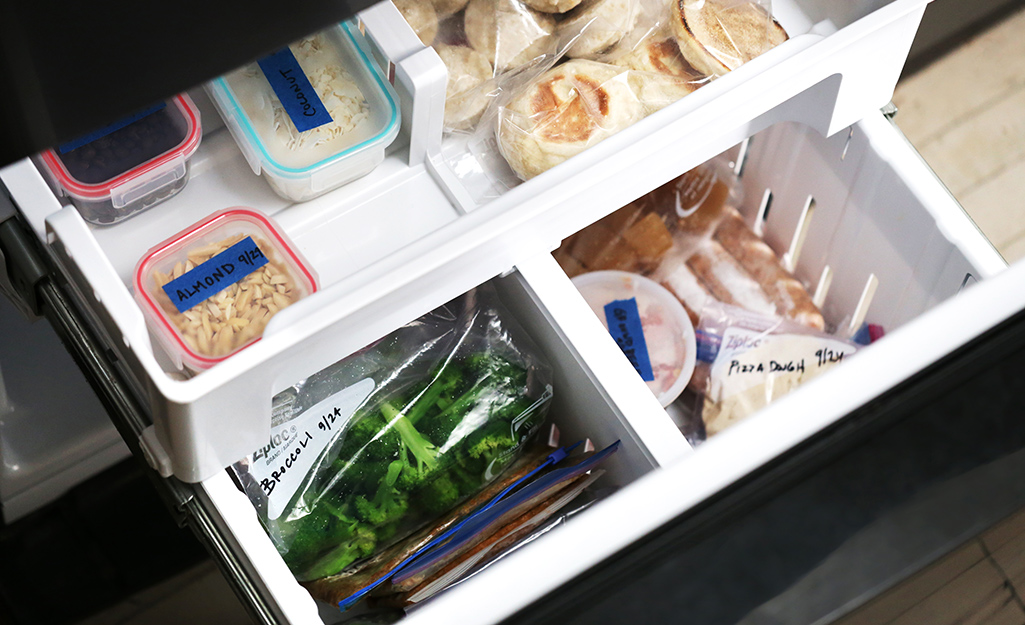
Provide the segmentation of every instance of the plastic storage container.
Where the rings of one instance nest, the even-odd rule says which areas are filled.
[[[648,278],[627,272],[610,270],[587,273],[573,278],[573,283],[592,309],[612,335],[631,363],[663,406],[668,406],[682,393],[693,373],[696,361],[696,343],[694,327],[684,308],[668,290]]]
[[[321,32],[259,61],[238,69],[211,82],[208,91],[255,174],[264,173],[271,187],[284,198],[296,201],[311,199],[369,173],[383,161],[386,147],[398,136],[400,114],[396,96],[380,71],[356,42],[347,22]]]
[[[293,246],[269,218],[258,212],[243,208],[231,208],[219,212],[151,249],[137,265],[134,276],[135,296],[156,335],[179,367],[183,364],[195,371],[206,369],[258,340],[271,317],[280,310],[317,290],[317,278]]]
[[[199,113],[189,96],[182,94],[128,118],[42,154],[43,163],[59,193],[67,196],[78,209],[85,220],[98,225],[114,224],[172,197],[184,188],[189,176],[189,160],[199,146],[202,133]]]

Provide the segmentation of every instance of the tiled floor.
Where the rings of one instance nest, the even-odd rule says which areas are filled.
[[[899,109],[896,122],[1009,263],[1025,257],[1025,35],[1025,8],[1009,17],[902,82],[893,97]]]
[[[1016,514],[926,569],[840,621],[835,625],[1025,625],[1025,548],[1025,510]]]

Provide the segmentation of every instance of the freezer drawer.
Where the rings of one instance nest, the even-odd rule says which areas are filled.
[[[360,14],[370,52],[389,65],[402,105],[403,130],[381,165],[368,176],[307,203],[289,205],[252,176],[239,150],[197,89],[191,93],[204,112],[206,134],[193,159],[189,186],[162,206],[107,229],[88,226],[73,208],[53,198],[35,167],[26,160],[2,171],[3,179],[41,241],[47,244],[138,393],[148,400],[154,426],[142,440],[148,457],[160,472],[192,483],[210,477],[263,442],[268,435],[270,398],[295,379],[302,378],[521,261],[552,250],[562,238],[760,130],[782,121],[798,121],[828,135],[837,132],[888,101],[926,2],[919,0],[840,2],[833,0],[781,0],[773,4],[793,39],[560,166],[522,184],[463,166],[467,147],[440,132],[446,75],[438,54],[422,47],[391,3],[382,3]],[[216,210],[237,205],[251,206],[275,217],[318,272],[324,289],[274,318],[261,341],[200,375],[184,379],[153,340],[129,289],[131,269],[148,248]]]
[[[830,139],[797,124],[781,124],[751,138],[742,175],[748,199],[744,214],[759,225],[777,251],[790,253],[798,275],[819,286],[828,323],[842,328],[864,320],[885,326],[889,335],[847,362],[726,432],[692,450],[549,253],[519,262],[514,272],[496,280],[502,298],[557,368],[554,420],[570,437],[588,435],[600,446],[620,438],[626,449],[604,479],[619,490],[584,514],[411,613],[411,623],[498,622],[693,507],[788,452],[1025,306],[1025,293],[1007,296],[1008,284],[1021,283],[1025,269],[1002,273],[1004,263],[892,124],[878,113]],[[223,473],[199,483],[200,497],[223,531],[231,534],[247,571],[287,622],[333,622],[341,617],[328,606],[318,606],[293,579],[261,527],[252,506]],[[762,199],[771,193],[773,199],[767,217]]]

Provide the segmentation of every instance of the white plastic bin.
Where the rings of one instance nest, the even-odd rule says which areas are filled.
[[[553,362],[556,369],[554,420],[572,436],[588,433],[598,445],[623,437],[632,451],[617,460],[606,479],[621,490],[573,520],[409,615],[405,623],[496,623],[650,531],[912,375],[1025,304],[1025,290],[1013,298],[1003,297],[985,281],[956,297],[969,276],[986,279],[1003,271],[1003,262],[896,129],[878,113],[829,140],[798,124],[780,124],[752,138],[741,179],[751,200],[743,205],[750,224],[760,220],[766,238],[778,252],[790,250],[793,238],[806,229],[805,244],[794,255],[797,276],[825,285],[823,310],[831,326],[860,317],[887,328],[887,336],[845,363],[693,450],[552,256],[546,253],[520,262],[513,273],[496,281],[504,301]],[[257,520],[251,504],[222,473],[199,484],[201,495],[226,530],[239,540],[256,574],[289,622],[337,622],[342,616],[329,606],[317,605],[291,577]],[[1025,280],[1025,268],[995,277],[992,281]],[[982,316],[973,311],[976,295],[994,309]],[[811,216],[804,209],[810,196],[816,200]],[[761,198],[773,197],[767,217]],[[864,286],[875,283],[873,298]]]

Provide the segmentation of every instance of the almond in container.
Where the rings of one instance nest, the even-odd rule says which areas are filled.
[[[137,265],[134,276],[135,296],[151,329],[176,364],[197,371],[206,369],[259,340],[268,322],[278,312],[317,290],[316,275],[288,239],[268,217],[252,209],[234,208],[220,211],[151,249]]]

